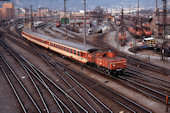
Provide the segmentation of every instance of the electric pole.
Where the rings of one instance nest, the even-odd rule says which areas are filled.
[[[65,37],[67,37],[67,26],[66,23],[67,25],[66,20],[67,22],[66,15],[66,0],[64,0],[64,24],[66,35]]]
[[[32,10],[32,4],[30,7],[30,24],[31,30],[33,27],[33,23]]]
[[[159,10],[158,5],[158,1],[156,0],[156,14],[158,23],[156,24],[158,24],[157,33],[157,37],[159,37]]]
[[[162,44],[162,60],[165,60],[164,52],[165,52],[163,45],[164,47],[164,41],[166,33],[166,21],[167,11],[167,7],[166,9],[167,5],[167,0],[162,0],[163,2],[163,31]]]
[[[137,20],[139,20],[139,0],[138,1],[138,7],[137,16]]]
[[[86,0],[84,0],[84,47],[86,44]]]
[[[121,30],[123,34],[124,32],[124,10],[122,5],[122,10],[121,23]]]

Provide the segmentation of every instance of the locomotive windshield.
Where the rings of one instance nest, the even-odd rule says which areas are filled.
[[[97,51],[99,49],[94,48],[93,49],[89,49],[88,52],[91,53]]]

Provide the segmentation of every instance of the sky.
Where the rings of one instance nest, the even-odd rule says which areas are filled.
[[[49,7],[50,9],[54,9],[63,10],[63,1],[65,0],[11,0],[9,1],[14,3],[16,7],[25,8],[23,7],[29,8],[31,4],[32,5],[35,10],[37,7]],[[106,8],[106,5],[109,8],[113,8],[118,9],[122,7],[122,6],[126,8],[133,8],[137,7],[137,0],[86,0],[87,2],[87,9],[93,9],[97,6],[100,6]],[[67,10],[71,10],[74,11],[78,10],[83,9],[83,1],[85,0],[67,0]],[[139,0],[140,2],[140,7],[143,8],[147,9],[154,8],[155,6],[155,1],[157,0]],[[162,0],[158,0],[158,6],[161,7],[162,7]],[[168,1],[168,6],[166,7],[170,7],[170,0],[166,0]],[[1,4],[4,2],[0,1],[0,5]]]

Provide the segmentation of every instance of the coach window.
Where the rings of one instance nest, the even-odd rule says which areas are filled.
[[[76,54],[76,50],[74,50],[74,54]]]
[[[80,56],[80,52],[79,51],[77,52],[78,56]]]
[[[71,54],[72,53],[72,49],[70,49]]]
[[[66,51],[66,47],[64,47],[65,52]]]
[[[67,48],[67,52],[69,52],[69,48]]]
[[[60,46],[59,44],[59,48],[60,50]]]

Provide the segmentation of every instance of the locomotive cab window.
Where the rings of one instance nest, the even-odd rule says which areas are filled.
[[[107,55],[108,54],[103,54],[103,57],[106,57]]]

